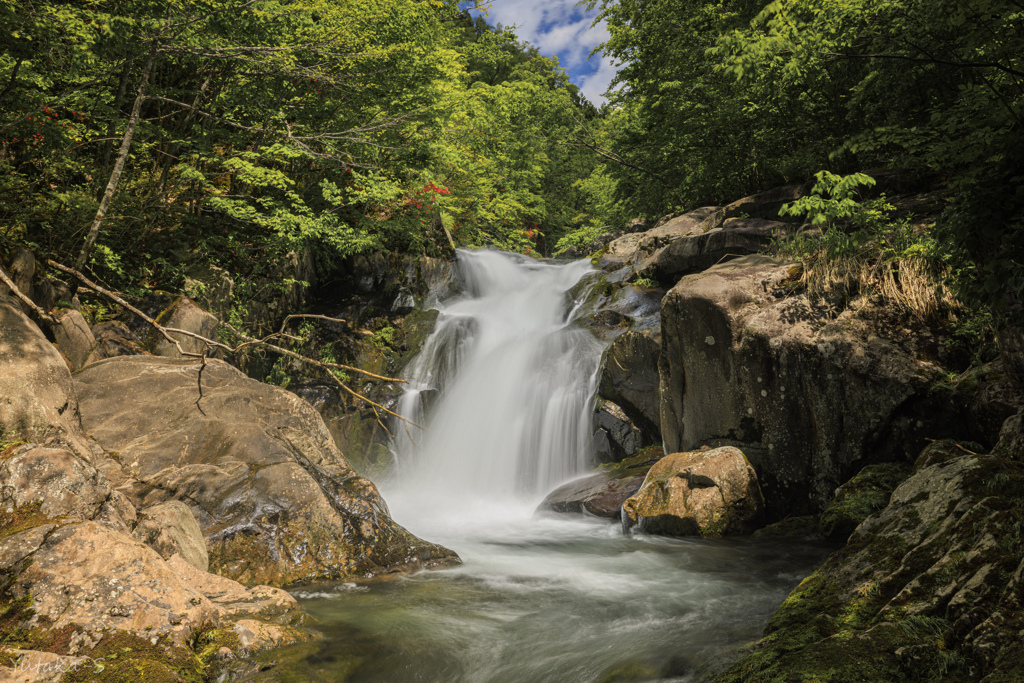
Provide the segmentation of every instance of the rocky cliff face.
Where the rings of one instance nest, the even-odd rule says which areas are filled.
[[[804,294],[793,294],[790,286],[798,269],[759,255],[739,258],[683,278],[664,298],[662,314],[661,425],[667,453],[704,445],[737,445],[746,453],[757,470],[771,512],[777,517],[821,511],[830,502],[836,488],[868,463],[911,460],[929,438],[953,438],[993,443],[994,432],[982,433],[981,422],[997,425],[1016,410],[1013,401],[986,401],[974,387],[959,391],[944,384],[947,374],[939,365],[922,357],[919,339],[892,337],[883,326],[884,306],[864,298],[834,317],[816,307]]]

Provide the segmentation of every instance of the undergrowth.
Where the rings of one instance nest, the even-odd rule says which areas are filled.
[[[817,181],[810,194],[782,207],[779,215],[805,216],[805,228],[775,242],[773,252],[778,256],[801,262],[804,266],[800,281],[811,300],[834,313],[844,310],[858,296],[879,296],[889,305],[922,323],[941,327],[949,343],[975,349],[975,362],[986,356],[982,351],[992,346],[992,318],[988,310],[971,310],[954,294],[957,275],[948,265],[949,255],[933,234],[932,226],[909,215],[898,215],[895,206],[884,196],[861,201],[857,198],[862,188],[874,186],[875,180],[864,174],[840,176],[823,171],[816,175]]]

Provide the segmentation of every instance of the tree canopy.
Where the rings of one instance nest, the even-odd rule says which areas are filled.
[[[558,145],[580,118],[594,113],[559,66],[506,31],[469,16],[454,0],[202,0],[185,3],[133,0],[80,3],[0,0],[0,20],[9,29],[0,41],[0,239],[64,257],[78,253],[92,226],[96,241],[89,260],[107,276],[151,286],[172,284],[185,262],[198,256],[244,270],[297,247],[312,249],[325,265],[369,249],[439,254],[453,244],[489,244],[530,252],[548,235],[563,233],[583,208],[572,179],[590,174],[589,154]]]
[[[970,301],[998,305],[1021,295],[1024,284],[1024,196],[1021,167],[1024,78],[1024,6],[1017,0],[772,0],[588,0],[608,25],[610,36],[602,50],[623,64],[611,100],[615,113],[603,120],[608,149],[627,163],[604,163],[596,172],[613,180],[618,212],[651,215],[722,202],[777,185],[804,182],[819,170],[839,173],[888,167],[910,169],[949,189],[954,200],[935,230],[947,258],[958,276],[954,283]]]

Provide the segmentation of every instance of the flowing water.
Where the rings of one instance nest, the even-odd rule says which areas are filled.
[[[487,251],[459,253],[459,272],[466,293],[441,304],[437,328],[407,372],[410,388],[399,403],[402,414],[429,427],[426,433],[398,429],[395,478],[380,485],[394,518],[415,534],[454,549],[465,562],[461,567],[379,582],[320,587],[296,594],[305,609],[319,619],[327,640],[288,665],[286,679],[324,681],[466,683],[587,683],[599,681],[693,680],[739,646],[757,639],[767,620],[788,593],[825,555],[821,546],[786,541],[674,539],[623,535],[617,523],[590,518],[534,514],[537,504],[554,486],[587,471],[595,381],[603,345],[574,321],[575,305],[567,293],[591,267],[584,261],[562,265],[545,264],[515,255]]]

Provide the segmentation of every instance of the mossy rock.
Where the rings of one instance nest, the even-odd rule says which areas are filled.
[[[807,516],[791,517],[769,525],[754,532],[753,537],[776,538],[816,538],[818,534],[819,515],[808,515]]]
[[[767,625],[764,638],[729,669],[712,680],[716,683],[762,683],[871,681],[884,682],[922,681],[952,683],[971,681],[1021,681],[1022,653],[1018,634],[1024,627],[1018,599],[1024,575],[1024,468],[999,458],[960,452],[960,456],[925,463],[892,492],[888,505],[859,524],[847,543],[792,592]],[[898,476],[883,470],[864,475],[862,482]],[[933,445],[930,452],[936,456],[941,449]]]
[[[603,672],[598,680],[602,683],[637,683],[641,681],[651,681],[661,678],[661,669],[648,662],[636,660],[631,660],[614,666]]]
[[[837,490],[835,497],[826,510],[820,516],[818,526],[818,536],[824,540],[843,541],[852,533],[855,528],[869,516],[885,508],[888,503],[891,492],[911,475],[911,467],[904,463],[886,463],[868,466]]]

